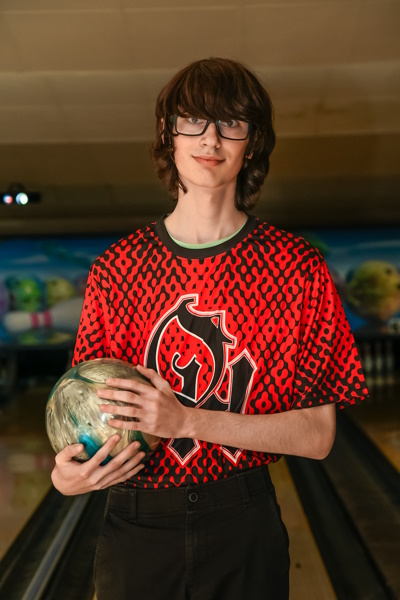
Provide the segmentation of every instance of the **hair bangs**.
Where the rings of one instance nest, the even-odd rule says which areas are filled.
[[[210,120],[238,118],[245,120],[250,120],[252,112],[251,107],[251,94],[242,78],[238,76],[237,70],[223,68],[210,70],[205,63],[196,65],[182,73],[180,80],[167,100],[167,113],[182,116],[194,116]]]

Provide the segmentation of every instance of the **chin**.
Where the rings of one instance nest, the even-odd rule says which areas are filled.
[[[227,186],[227,182],[223,181],[204,181],[200,182],[194,182],[191,184],[193,187],[193,185],[198,188],[202,188],[205,190],[219,190]],[[190,183],[187,187],[188,191],[190,187],[190,185]]]

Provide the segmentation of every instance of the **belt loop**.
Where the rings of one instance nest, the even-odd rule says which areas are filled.
[[[246,476],[246,473],[240,473],[239,475],[238,473],[238,478],[241,491],[242,497],[244,503],[244,507],[246,508],[251,505],[251,497],[249,491],[248,484]]]
[[[133,523],[136,523],[137,517],[137,492],[136,488],[133,488],[129,490],[130,501],[129,506],[129,513],[128,520]]]

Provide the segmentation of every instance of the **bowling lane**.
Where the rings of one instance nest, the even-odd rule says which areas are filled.
[[[51,484],[50,474],[54,463],[54,453],[49,444],[44,427],[44,414],[45,404],[52,385],[47,383],[34,386],[22,392],[16,393],[9,401],[2,400],[0,406],[0,558],[1,558],[47,492]]]
[[[399,402],[400,394],[400,382],[386,383],[378,380],[370,379],[367,383],[370,393],[370,399],[361,406],[351,410],[347,411],[347,415],[355,421],[367,434],[396,469],[400,473],[400,406]]]
[[[271,477],[275,485],[278,501],[281,507],[282,517],[288,530],[290,541],[291,568],[290,573],[290,600],[308,600],[313,597],[319,600],[332,600],[337,598],[327,573],[322,559],[302,507],[285,460],[282,459],[270,467]]]

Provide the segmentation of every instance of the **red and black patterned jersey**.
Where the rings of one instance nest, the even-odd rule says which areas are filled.
[[[197,250],[182,248],[171,239],[162,219],[139,230],[114,244],[95,260],[90,270],[74,355],[74,363],[105,356],[121,359],[155,369],[170,385],[179,400],[188,407],[251,414],[275,413],[333,403],[340,408],[358,403],[368,395],[353,336],[325,262],[320,253],[305,240],[249,216],[247,223],[233,238],[215,247]],[[143,470],[129,484],[142,487],[163,487],[187,485],[223,478],[240,469],[247,469],[278,460],[279,456],[209,443],[195,439],[164,439]]]

